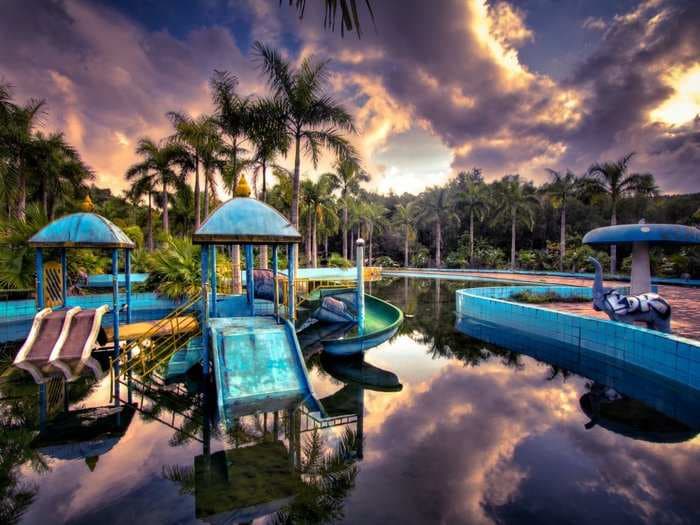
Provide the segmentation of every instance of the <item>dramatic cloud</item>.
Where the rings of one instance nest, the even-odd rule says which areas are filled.
[[[11,0],[0,20],[0,75],[15,85],[18,98],[45,97],[49,103],[49,126],[63,129],[97,171],[100,183],[122,187],[121,175],[133,158],[133,147],[139,135],[163,136],[171,131],[163,113],[178,108],[195,113],[210,110],[207,81],[214,68],[231,70],[242,79],[241,92],[265,93],[264,83],[249,57],[250,46],[256,38],[278,47],[295,63],[309,54],[332,59],[330,85],[334,96],[354,113],[360,132],[353,140],[374,180],[369,185],[381,191],[418,191],[429,185],[443,182],[459,170],[479,165],[490,180],[514,172],[542,181],[545,167],[570,168],[582,173],[591,163],[636,151],[633,170],[655,173],[664,191],[700,191],[698,129],[700,101],[700,3],[681,0],[648,0],[620,13],[610,6],[568,16],[558,38],[567,39],[567,32],[585,34],[586,47],[574,54],[562,51],[564,69],[554,73],[531,65],[538,52],[556,56],[556,50],[541,47],[551,28],[538,2],[500,2],[445,0],[426,7],[424,2],[402,2],[399,10],[391,2],[375,2],[376,32],[368,18],[362,40],[322,30],[322,8],[311,2],[301,22],[290,7],[249,0],[229,6],[209,1],[202,10],[217,6],[213,22],[147,24],[128,12],[78,0],[52,2]],[[327,154],[316,171],[307,158],[301,168],[310,175],[332,167],[333,159]]]

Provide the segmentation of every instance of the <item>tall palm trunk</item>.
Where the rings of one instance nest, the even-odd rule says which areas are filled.
[[[470,240],[470,266],[473,265],[474,249],[474,214],[473,210],[470,210],[469,214],[470,226],[469,224]]]
[[[148,202],[147,225],[147,233],[148,237],[147,242],[148,246],[148,250],[152,252],[154,249],[153,226],[152,209],[152,192],[148,191]]]
[[[354,232],[354,228],[350,228],[350,244],[349,248],[348,259],[354,260],[354,249],[355,243]]]
[[[195,156],[195,173],[194,196],[194,226],[195,232],[200,226],[201,222],[200,191],[199,164],[199,160],[198,156]]]
[[[312,239],[313,232],[312,217],[310,209],[307,213],[306,225],[306,229],[305,250],[307,260],[307,264],[311,265],[313,256]]]
[[[409,225],[407,224],[405,225],[404,248],[404,267],[408,267],[409,265]]]
[[[168,213],[169,198],[167,190],[167,183],[163,180],[163,230],[166,235],[169,235],[169,211]]]
[[[566,252],[566,206],[562,205],[560,225],[560,257],[559,270],[562,271],[564,270],[564,263]]]
[[[210,176],[210,169],[206,167],[204,175],[204,203],[203,220],[206,220],[209,214],[209,208]]]
[[[373,256],[373,241],[372,243],[373,235],[373,225],[369,224],[367,228],[368,232],[368,266],[372,266]]]
[[[511,214],[511,270],[515,270],[516,258],[516,209],[512,207]]]
[[[327,261],[328,257],[329,243],[329,238],[328,233],[325,233],[324,238],[324,257]]]
[[[342,241],[342,250],[343,258],[348,258],[348,210],[347,199],[344,204],[343,213]]]
[[[318,249],[317,226],[317,216],[314,210],[312,217],[312,254],[313,266],[314,268],[318,267]]]
[[[23,164],[20,159],[18,166],[18,174],[19,172],[18,182],[17,203],[15,212],[16,218],[22,221],[26,220],[27,192],[27,186],[26,175],[24,172]]]
[[[441,221],[438,219],[436,222],[436,267],[441,268],[441,250],[442,232]]]
[[[610,245],[610,270],[611,274],[616,274],[617,252],[617,245]],[[611,226],[615,226],[617,223],[617,215],[616,211],[617,205],[617,201],[614,197],[612,203]]]

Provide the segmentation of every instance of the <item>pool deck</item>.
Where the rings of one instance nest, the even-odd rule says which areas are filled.
[[[663,285],[658,285],[658,293],[669,301],[673,309],[672,320],[672,329],[674,334],[700,341],[700,288]],[[569,277],[497,272],[493,273],[483,272],[458,272],[454,271],[444,272],[437,270],[426,269],[423,273],[447,278],[457,275],[495,279],[513,282],[520,281],[531,283],[556,284],[578,286],[592,286],[593,280]],[[571,312],[592,317],[607,319],[607,314],[593,310],[589,303],[544,303],[536,306],[546,307],[561,311]],[[605,280],[605,286],[629,286],[629,282]]]

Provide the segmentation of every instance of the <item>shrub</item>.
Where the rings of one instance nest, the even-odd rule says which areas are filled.
[[[390,257],[385,255],[385,256],[376,257],[373,263],[373,266],[378,266],[388,268],[394,268],[399,267],[399,264]]]
[[[517,302],[535,304],[540,304],[554,302],[583,303],[592,301],[588,298],[571,296],[561,296],[554,292],[539,293],[528,291],[521,291],[523,292],[518,292],[511,295],[510,299]]]
[[[200,278],[200,247],[192,244],[190,238],[169,238],[163,246],[152,255],[152,265],[147,284],[159,294],[172,299],[180,299],[186,297],[190,297],[199,292],[201,283]]]
[[[430,253],[428,249],[424,246],[420,246],[416,248],[411,256],[411,266],[420,268],[427,266],[430,260]]]
[[[343,258],[340,254],[333,252],[330,256],[328,260],[328,267],[346,268],[350,268],[354,266],[354,265],[350,260]]]

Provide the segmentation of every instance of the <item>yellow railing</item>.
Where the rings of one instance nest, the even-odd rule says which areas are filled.
[[[201,335],[202,329],[196,315],[187,315],[200,300],[200,296],[198,294],[174,310],[167,316],[157,321],[145,332],[137,338],[128,342],[119,354],[120,375],[124,376],[130,372],[137,372],[145,376],[149,374],[165,360],[169,358],[193,339]],[[115,370],[113,365],[110,370]]]

